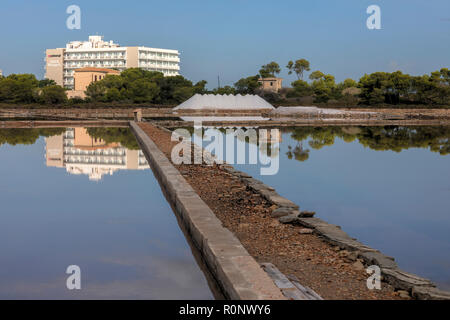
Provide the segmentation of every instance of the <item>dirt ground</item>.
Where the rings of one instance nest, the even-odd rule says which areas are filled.
[[[277,206],[272,206],[258,194],[249,189],[235,177],[216,165],[212,166],[202,165],[177,165],[176,167],[227,228],[235,234],[250,254],[259,262],[271,262],[286,275],[295,275],[303,285],[310,287],[325,299],[401,299],[391,286],[383,282],[381,290],[369,290],[366,285],[367,275],[361,263],[345,251],[341,251],[322,240],[319,236],[312,234],[302,234],[298,231],[303,227],[282,224],[275,218],[268,216]],[[148,123],[140,123],[141,127],[170,159],[171,148],[176,142],[170,142],[170,134]]]

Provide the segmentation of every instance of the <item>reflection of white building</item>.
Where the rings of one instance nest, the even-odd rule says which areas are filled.
[[[86,129],[82,128],[69,128],[61,135],[46,138],[46,156],[47,166],[58,167],[65,167],[67,171],[72,174],[84,174],[88,175],[90,180],[96,181],[101,180],[103,175],[107,174],[111,175],[118,170],[142,170],[150,168],[141,150],[131,150],[124,147],[117,143],[106,143],[101,139],[93,138],[89,136]]]

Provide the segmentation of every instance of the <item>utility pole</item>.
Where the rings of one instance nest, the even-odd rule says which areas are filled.
[[[218,89],[220,89],[220,77],[218,74]]]

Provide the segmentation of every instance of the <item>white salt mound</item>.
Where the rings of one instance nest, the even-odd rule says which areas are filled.
[[[206,95],[196,94],[186,101],[174,108],[174,110],[183,110],[187,109],[194,110],[260,110],[275,109],[272,105],[257,95],[223,95],[205,94]]]

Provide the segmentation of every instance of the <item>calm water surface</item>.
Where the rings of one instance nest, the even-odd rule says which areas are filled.
[[[204,275],[197,264],[176,219],[135,140],[127,129],[76,129],[32,129],[0,129],[0,299],[80,299],[213,299]],[[70,265],[78,265],[81,269],[81,279],[82,289],[69,291],[66,287],[66,268]]]
[[[331,223],[342,226],[343,230],[359,240],[395,258],[401,268],[433,280],[442,288],[450,290],[450,127],[301,127],[293,129],[283,129],[280,145],[280,161],[279,172],[275,175],[260,176],[260,165],[235,165],[238,169],[246,172],[272,186],[282,195],[295,202],[304,210],[315,210],[317,216]]]

